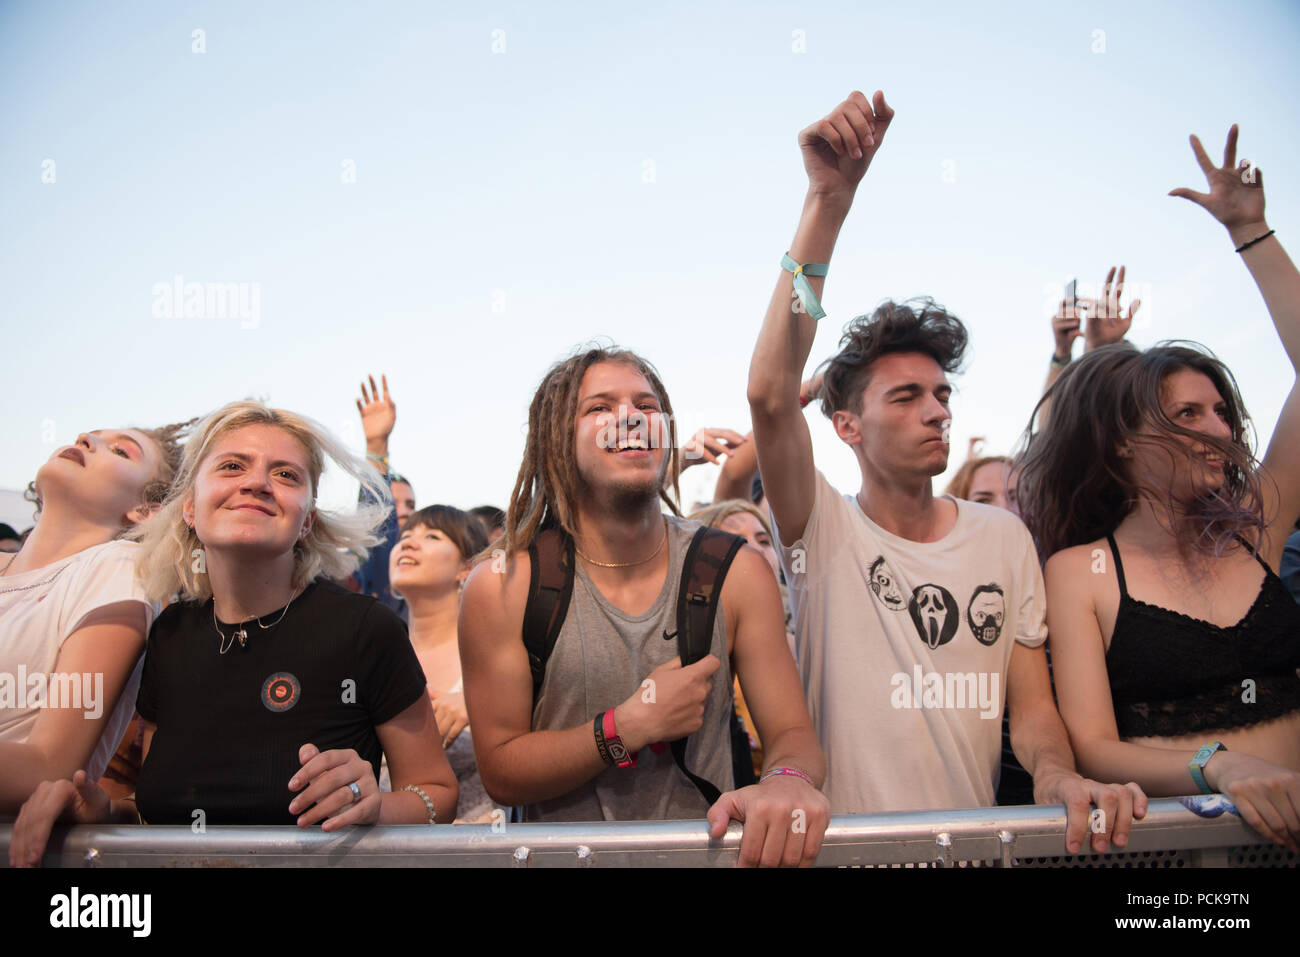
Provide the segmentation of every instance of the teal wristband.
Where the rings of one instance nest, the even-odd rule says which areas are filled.
[[[1221,742],[1215,741],[1203,745],[1197,752],[1188,766],[1189,771],[1194,781],[1202,793],[1207,794],[1215,793],[1213,788],[1209,786],[1203,772],[1204,767],[1212,756],[1220,750],[1226,751],[1227,749]]]
[[[793,288],[805,312],[815,320],[819,320],[826,315],[806,276],[825,277],[828,272],[829,264],[798,264],[787,254],[782,257],[781,264],[782,268],[793,273]]]

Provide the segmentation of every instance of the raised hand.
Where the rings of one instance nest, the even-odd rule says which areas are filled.
[[[1125,313],[1120,306],[1125,278],[1125,266],[1119,266],[1117,282],[1115,266],[1110,268],[1105,281],[1101,298],[1097,300],[1083,300],[1090,311],[1085,328],[1086,351],[1090,351],[1122,340],[1129,330],[1142,300],[1133,300]]]
[[[369,378],[369,393],[364,381],[361,385],[361,399],[356,400],[357,409],[361,417],[368,452],[381,455],[387,454],[387,443],[395,424],[396,414],[395,404],[391,399],[385,375],[381,375],[382,387],[382,399],[372,374]]]
[[[719,464],[719,457],[728,455],[746,442],[746,437],[730,429],[700,428],[683,447],[681,459],[683,468],[703,462]]]
[[[856,91],[824,118],[803,130],[798,137],[811,190],[821,194],[852,193],[870,165],[894,116],[894,111],[887,105],[882,92],[877,91],[869,102],[863,93]]]
[[[1222,168],[1215,167],[1196,135],[1189,136],[1198,163],[1206,177],[1210,190],[1207,194],[1184,188],[1175,188],[1168,195],[1185,198],[1202,206],[1230,231],[1255,224],[1263,224],[1265,203],[1262,185],[1262,173],[1243,158],[1238,166],[1236,159],[1238,128],[1235,123],[1228,132],[1224,153],[1224,164]]]

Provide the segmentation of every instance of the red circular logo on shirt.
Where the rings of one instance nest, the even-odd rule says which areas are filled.
[[[268,677],[262,687],[262,702],[268,710],[275,712],[284,712],[289,710],[298,702],[300,695],[300,686],[297,678],[289,672],[279,672]]]

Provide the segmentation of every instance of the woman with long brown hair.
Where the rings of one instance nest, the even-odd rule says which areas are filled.
[[[1019,473],[1020,509],[1044,556],[1053,662],[1060,707],[1082,772],[1105,780],[1134,780],[1151,796],[1222,791],[1252,828],[1295,851],[1300,847],[1300,610],[1275,575],[1287,536],[1300,510],[1300,391],[1293,385],[1261,463],[1252,456],[1245,410],[1232,375],[1220,360],[1192,344],[1166,344],[1144,351],[1119,343],[1090,353],[1067,369],[1044,399],[1052,401],[1051,423],[1029,440]],[[1300,275],[1264,220],[1264,198],[1258,170],[1236,165],[1236,126],[1229,131],[1222,169],[1214,166],[1195,137],[1191,141],[1211,192],[1172,191],[1205,207],[1224,226],[1259,287],[1293,367],[1300,369]]]

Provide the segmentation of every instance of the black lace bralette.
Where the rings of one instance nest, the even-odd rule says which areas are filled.
[[[1251,550],[1266,572],[1255,602],[1239,623],[1226,628],[1132,598],[1127,590],[1122,564],[1113,536],[1108,535],[1120,589],[1120,604],[1106,660],[1119,737],[1175,737],[1207,731],[1238,728],[1300,711],[1300,607],[1275,573]]]

